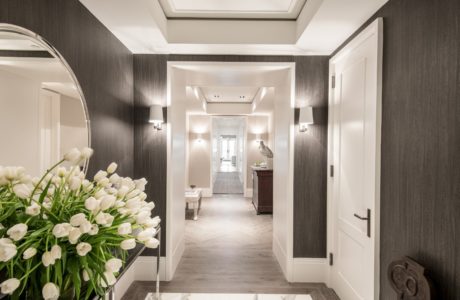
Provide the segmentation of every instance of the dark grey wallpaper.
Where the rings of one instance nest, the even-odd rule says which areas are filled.
[[[104,168],[112,161],[119,163],[119,173],[128,176],[133,176],[133,60],[132,55],[84,6],[77,0],[0,0],[0,22],[21,26],[33,31],[45,38],[63,55],[73,70],[81,85],[87,101],[91,124],[92,146],[95,150],[95,154],[90,163],[89,175],[99,169]]]
[[[307,257],[322,258],[326,257],[327,221],[327,148],[328,106],[328,83],[329,57],[316,57],[306,56],[304,57],[295,57],[296,65],[296,95],[298,99],[306,99],[309,105],[313,107],[315,125],[309,125],[308,132],[301,133],[296,126],[295,134],[294,163],[294,257]],[[295,115],[297,120],[298,110]]]
[[[422,264],[430,271],[438,292],[437,299],[460,299],[460,110],[460,0],[435,1],[425,0],[390,0],[368,23],[379,17],[384,17],[383,98],[382,134],[381,217],[381,294],[380,299],[396,299],[396,295],[391,288],[387,279],[387,268],[390,262],[403,256],[410,256]]]
[[[135,114],[134,163],[134,171],[135,177],[144,177],[150,182],[146,187],[146,192],[156,205],[155,212],[162,220],[162,254],[164,255],[166,240],[166,216],[167,150],[166,130],[157,131],[152,128],[152,124],[148,123],[149,113],[149,107],[153,104],[155,100],[163,100],[166,96],[166,88],[167,56],[163,55],[134,55],[134,92]],[[148,248],[143,255],[151,255],[157,252]],[[166,120],[166,111],[164,115]]]

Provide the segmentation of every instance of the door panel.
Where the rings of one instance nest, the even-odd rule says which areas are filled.
[[[367,223],[355,217],[355,212],[360,214],[370,206],[369,200],[364,197],[364,171],[367,166],[364,157],[365,129],[364,122],[366,78],[366,59],[360,59],[355,62],[344,64],[343,68],[336,76],[340,77],[339,96],[340,107],[339,122],[340,131],[338,148],[339,154],[339,160],[338,164],[339,176],[337,200],[338,204],[338,219],[337,270],[345,288],[352,289],[355,299],[363,299],[369,283],[363,275],[369,272],[361,265],[366,262],[368,248]]]
[[[332,225],[332,241],[331,250],[334,254],[334,265],[331,270],[331,284],[341,299],[348,300],[361,299],[365,300],[378,299],[378,241],[379,182],[380,178],[379,162],[380,158],[380,127],[381,75],[381,20],[377,20],[366,29],[331,60],[331,69],[335,75],[336,85],[332,92],[330,131],[332,136],[332,152],[329,159],[336,169],[336,176],[328,181],[332,187],[330,196]],[[368,208],[370,212],[370,220],[366,220]]]
[[[340,112],[340,142],[339,147],[340,163],[339,167],[340,173],[339,192],[339,196],[341,200],[339,206],[339,220],[345,223],[344,225],[352,227],[348,230],[355,231],[359,236],[363,231],[366,235],[366,226],[363,226],[363,222],[354,217],[354,213],[363,211],[367,204],[363,192],[363,186],[365,163],[363,159],[364,155],[364,109],[365,101],[364,97],[365,91],[365,60],[363,59],[349,66],[340,76],[340,87],[341,91],[340,100],[341,105]]]

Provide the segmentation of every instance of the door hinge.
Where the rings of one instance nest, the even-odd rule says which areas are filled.
[[[330,165],[330,177],[334,177],[334,166],[332,165]]]
[[[329,253],[329,265],[332,266],[333,264],[333,253]]]
[[[336,77],[334,74],[331,79],[331,83],[332,89],[334,89],[336,85]]]

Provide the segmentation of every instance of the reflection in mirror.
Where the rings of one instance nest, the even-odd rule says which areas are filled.
[[[89,147],[89,132],[85,102],[74,75],[54,49],[41,39],[21,30],[12,30],[9,26],[0,24],[0,139],[1,143],[0,152],[0,166],[23,166],[28,174],[35,176],[42,174],[45,170],[56,162],[69,150],[75,147],[80,148]]]

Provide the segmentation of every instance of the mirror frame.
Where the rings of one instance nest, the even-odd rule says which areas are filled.
[[[54,58],[58,59],[66,70],[70,77],[73,81],[76,86],[83,108],[85,116],[85,120],[88,132],[88,147],[91,147],[91,129],[89,117],[89,113],[87,105],[86,99],[83,92],[79,82],[74,72],[65,59],[54,46],[45,39],[39,35],[32,31],[22,27],[15,25],[7,23],[0,23],[0,33],[4,32],[16,34],[21,35],[27,38],[32,40],[41,46],[49,52]],[[91,160],[87,160],[83,166],[83,171],[86,175],[88,169],[89,161]]]

